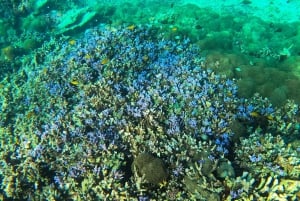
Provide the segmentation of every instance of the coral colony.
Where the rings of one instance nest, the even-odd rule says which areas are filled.
[[[299,145],[291,143],[288,139],[299,135],[299,107],[290,101],[280,109],[272,107],[269,101],[258,96],[247,99],[237,97],[237,87],[235,81],[219,75],[206,67],[206,61],[200,49],[190,43],[188,37],[173,41],[165,37],[158,28],[133,26],[118,28],[108,28],[102,27],[86,30],[83,36],[78,39],[54,39],[35,52],[35,60],[27,61],[22,65],[30,66],[30,71],[25,70],[19,75],[18,80],[1,89],[1,133],[5,133],[5,138],[1,134],[1,197],[6,200],[196,200],[295,200],[300,198],[300,174]],[[22,103],[13,108],[9,103],[15,101]],[[19,82],[23,83],[22,87],[18,87]]]

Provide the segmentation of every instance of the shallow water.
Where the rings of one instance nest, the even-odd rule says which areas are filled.
[[[253,1],[249,0],[216,1],[171,1],[79,1],[26,0],[20,1],[1,1],[0,14],[0,153],[1,157],[0,182],[0,200],[7,200],[279,200],[300,200],[300,144],[299,140],[300,122],[299,110],[300,94],[300,70],[299,1]]]

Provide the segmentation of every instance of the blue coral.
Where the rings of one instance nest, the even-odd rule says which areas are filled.
[[[144,27],[137,27],[133,30],[121,28],[114,31],[101,27],[89,30],[73,44],[66,42],[58,47],[45,58],[45,63],[37,68],[41,71],[36,80],[32,77],[29,81],[35,92],[34,96],[25,96],[21,99],[28,105],[35,104],[39,110],[35,115],[48,114],[44,117],[34,118],[26,129],[30,135],[20,139],[24,144],[27,138],[33,137],[32,144],[18,148],[14,151],[32,159],[37,165],[45,161],[50,174],[46,177],[40,173],[38,180],[28,184],[23,179],[29,175],[21,175],[19,179],[30,189],[34,189],[34,182],[41,183],[62,196],[66,196],[67,183],[72,183],[70,194],[82,185],[83,180],[93,174],[92,188],[103,185],[103,189],[90,193],[94,195],[104,193],[112,191],[104,186],[112,186],[117,190],[131,188],[127,194],[140,200],[147,200],[160,194],[157,189],[145,195],[139,196],[137,187],[130,177],[135,177],[127,169],[140,149],[161,157],[166,163],[173,174],[170,179],[174,179],[172,188],[182,188],[179,178],[198,161],[210,161],[209,167],[214,167],[216,161],[227,156],[231,151],[233,132],[230,127],[230,123],[240,119],[244,121],[251,120],[251,112],[258,111],[263,115],[272,115],[274,110],[268,103],[262,106],[258,103],[248,101],[237,97],[237,87],[234,81],[220,76],[203,66],[205,59],[197,46],[190,44],[188,38],[181,41],[171,41],[158,36],[159,29]],[[252,155],[249,160],[255,162],[259,161],[256,155]],[[195,159],[202,151],[207,158]],[[10,196],[17,200],[22,195],[14,194]],[[21,125],[26,125],[25,119],[18,119]],[[74,79],[78,84],[74,85],[70,84]],[[5,166],[11,166],[11,162],[7,161]],[[97,195],[100,201],[103,195]],[[23,134],[27,132],[15,130]],[[41,100],[33,97],[42,97]]]

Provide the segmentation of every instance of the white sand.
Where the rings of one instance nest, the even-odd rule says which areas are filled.
[[[300,0],[251,0],[251,4],[243,4],[241,0],[181,0],[185,3],[192,3],[197,5],[203,8],[210,8],[214,10],[220,14],[233,13],[242,14],[240,15],[246,14],[250,16],[256,16],[266,21],[277,22],[291,22],[300,21]]]

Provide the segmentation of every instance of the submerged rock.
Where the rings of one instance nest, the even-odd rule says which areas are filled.
[[[225,179],[226,177],[233,178],[235,177],[235,172],[233,166],[232,167],[231,162],[225,159],[221,159],[223,160],[220,160],[217,167],[216,172],[217,177],[220,178]]]
[[[155,157],[148,153],[140,153],[134,160],[132,165],[132,169],[135,174],[139,176],[144,178],[146,182],[156,185],[157,185],[166,180],[168,176],[165,166],[162,159]]]

